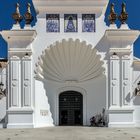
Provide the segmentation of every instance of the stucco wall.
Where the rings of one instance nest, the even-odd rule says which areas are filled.
[[[81,92],[83,95],[83,124],[86,125],[90,125],[90,118],[94,115],[102,112],[102,108],[105,108],[106,106],[106,79],[104,75],[90,81],[83,83],[56,83],[47,81],[43,82],[36,81],[36,90],[35,95],[36,93],[35,117],[36,123],[42,122],[45,125],[52,125],[53,122],[55,126],[56,125],[59,125],[58,121],[59,119],[59,113],[58,115],[59,109],[58,110],[59,106],[58,102],[59,100],[59,95],[61,92],[70,90],[77,91]],[[48,113],[48,115],[42,117],[41,113],[40,115],[40,110],[46,110]],[[52,113],[52,117],[51,119],[51,115]],[[39,125],[37,124],[36,124],[37,126]]]
[[[106,77],[105,75],[101,75],[101,76],[89,81],[81,83],[60,83],[48,81],[47,80],[42,82],[37,80],[35,80],[35,98],[36,96],[35,103],[35,120],[36,126],[45,126],[49,125],[51,126],[53,124],[58,125],[58,121],[59,117],[58,112],[58,96],[60,93],[63,88],[66,92],[69,88],[69,90],[80,90],[79,92],[84,91],[83,96],[85,98],[86,106],[84,106],[84,110],[85,116],[83,113],[83,120],[84,125],[89,125],[90,123],[89,121],[91,117],[97,113],[101,113],[102,109],[102,108],[106,107]],[[64,19],[63,14],[60,14],[60,33],[46,33],[46,19],[42,18],[38,18],[38,22],[34,28],[36,29],[37,33],[37,37],[35,41],[34,41],[32,45],[33,49],[33,69],[35,69],[35,63],[39,62],[38,61],[38,58],[46,48],[57,41],[62,41],[62,39],[64,39],[68,40],[69,38],[76,39],[80,39],[80,41],[86,41],[87,44],[91,44],[93,48],[94,47],[95,47],[104,34],[105,31],[107,27],[106,26],[104,22],[104,16],[99,17],[101,18],[96,19],[96,32],[92,33],[82,33],[82,19],[80,14],[78,14],[78,32],[76,33],[64,33]],[[42,116],[40,113],[41,110],[46,110],[48,114],[46,116]],[[101,60],[104,57],[101,53]],[[106,68],[106,64],[104,64],[105,66]],[[80,89],[84,89],[82,91]],[[102,46],[105,47],[107,46]]]

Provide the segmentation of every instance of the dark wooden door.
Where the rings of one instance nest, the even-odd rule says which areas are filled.
[[[74,91],[68,91],[61,93],[59,97],[59,125],[83,125],[83,97],[81,93]]]

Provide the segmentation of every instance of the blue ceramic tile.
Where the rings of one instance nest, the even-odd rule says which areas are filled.
[[[46,31],[49,32],[60,32],[60,25],[59,14],[46,14]]]
[[[77,14],[65,14],[64,17],[64,32],[77,32],[78,31],[77,18]]]
[[[95,32],[95,14],[82,14],[82,31],[85,32]]]

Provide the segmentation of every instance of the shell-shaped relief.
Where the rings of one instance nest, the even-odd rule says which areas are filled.
[[[51,45],[43,51],[41,56],[38,59],[38,63],[36,64],[36,68],[35,73],[38,78],[55,81],[58,82],[64,82],[69,81],[82,82],[90,80],[96,77],[97,77],[103,73],[104,69],[102,66],[103,64],[104,63],[100,60],[101,56],[97,54],[97,50],[90,45],[87,45],[85,41],[81,42],[80,41],[79,39],[75,40],[71,39],[67,40],[63,39],[62,42],[57,42],[53,45]]]

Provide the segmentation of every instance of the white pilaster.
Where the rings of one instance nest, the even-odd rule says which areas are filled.
[[[32,103],[30,102],[32,101],[31,98],[32,98],[31,91],[31,57],[27,55],[25,55],[22,59],[22,67],[21,65],[22,69],[22,83],[21,81],[22,87],[22,107],[31,107]]]
[[[120,105],[120,60],[119,56],[115,55],[111,55],[110,58],[110,75],[109,73],[110,81],[110,86],[109,84],[110,90],[110,108],[115,107],[119,107]]]
[[[121,99],[122,97],[121,106],[124,107],[132,105],[130,104],[131,102],[132,92],[131,88],[132,90],[131,82],[132,78],[130,77],[132,76],[131,69],[132,71],[131,67],[131,63],[130,56],[128,55],[124,55],[122,56],[121,65]]]
[[[129,30],[128,28],[122,29],[123,28],[119,29],[112,29],[106,30],[105,36],[108,41],[110,46],[109,53],[113,55],[114,58],[110,57],[110,78],[109,76],[110,84],[110,98],[109,117],[109,127],[130,127],[135,126],[135,124],[133,116],[134,109],[131,103],[132,87],[130,87],[130,86],[132,82],[132,73],[131,64],[133,51],[131,48],[135,40],[137,39],[139,35],[139,31]],[[120,60],[117,60],[117,56],[118,58]]]
[[[8,97],[8,102],[7,115],[8,121],[7,128],[30,128],[34,127],[34,109],[32,105],[33,100],[32,95],[32,91],[31,87],[32,83],[31,84],[32,78],[31,80],[32,72],[31,57],[32,51],[31,44],[34,39],[36,36],[36,31],[34,30],[13,29],[14,30],[7,31],[3,31],[2,34],[3,38],[8,42],[8,46],[9,50],[8,49],[9,58],[8,75],[9,87],[8,92],[9,90]]]
[[[10,86],[9,93],[9,108],[21,107],[21,87],[20,83],[21,79],[20,80],[21,76],[21,69],[20,64],[21,66],[20,58],[16,56],[12,56],[9,61],[9,74],[10,72],[9,77],[10,75],[9,80],[10,78],[9,83],[9,88]]]

